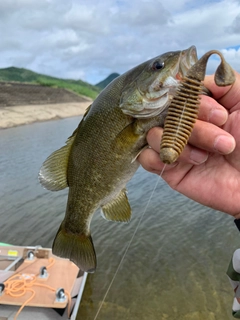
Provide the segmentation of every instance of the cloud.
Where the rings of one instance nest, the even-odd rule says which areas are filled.
[[[170,15],[169,11],[165,9],[160,0],[150,0],[141,2],[134,0],[130,1],[125,1],[123,6],[122,2],[122,6],[115,9],[115,12],[113,17],[114,21],[123,25],[122,21],[126,27],[139,27],[142,29],[155,28],[156,25],[160,26],[166,24]],[[124,5],[124,10],[121,9]]]
[[[240,34],[240,13],[234,20],[232,24],[232,26],[231,26],[229,31],[237,34]]]
[[[240,59],[240,47],[236,48],[223,49],[222,52],[227,61],[230,62],[231,60],[231,66],[239,71],[240,71],[239,65]]]
[[[220,49],[233,67],[240,71],[240,66],[237,62],[239,49],[231,49],[240,45],[239,33],[240,27],[240,2],[235,0],[209,1],[168,0],[164,1],[154,0],[131,1],[123,0],[89,0],[85,2],[76,0],[67,1],[47,0],[36,1],[28,0],[9,1],[0,1],[0,29],[5,31],[1,33],[0,52],[0,67],[6,67],[11,65],[28,68],[38,72],[65,78],[80,78],[95,84],[113,72],[122,73],[132,67],[150,58],[168,51],[183,49],[195,44],[197,48],[199,56],[211,49]],[[209,63],[209,68],[213,72],[216,63],[213,58]]]

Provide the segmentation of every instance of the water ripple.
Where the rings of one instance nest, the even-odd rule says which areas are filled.
[[[225,274],[232,252],[239,244],[239,235],[233,224],[232,218],[198,204],[170,189],[160,178],[147,210],[126,257],[99,315],[98,320],[109,319],[150,319],[182,320],[215,319],[222,320],[231,319],[232,292]],[[37,176],[41,164],[50,153],[62,145],[77,125],[79,118],[39,123],[1,131],[0,150],[4,150],[0,157],[1,177],[0,194],[1,198],[0,215],[1,234],[0,241],[24,245],[36,245],[51,246],[55,234],[64,215],[67,198],[67,190],[55,193],[44,190],[39,184]],[[94,216],[91,227],[98,258],[98,268],[95,274],[89,276],[79,312],[79,319],[93,319],[100,303],[115,272],[150,197],[158,177],[139,169],[135,176],[128,184],[128,194],[132,209],[132,220],[127,224],[112,223],[103,220],[98,210]]]

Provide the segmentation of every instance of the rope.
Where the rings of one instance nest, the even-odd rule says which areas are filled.
[[[5,282],[5,288],[4,290],[6,294],[14,298],[16,298],[24,296],[27,292],[31,292],[32,294],[22,305],[19,309],[14,318],[14,320],[16,320],[19,315],[25,306],[29,304],[32,300],[35,297],[36,293],[33,288],[34,286],[43,287],[47,289],[55,292],[57,290],[56,289],[48,285],[37,282],[37,277],[39,274],[35,275],[26,273],[27,274],[23,274],[17,273],[12,276],[6,281]],[[66,290],[65,292],[68,298],[68,317],[70,317],[71,296],[70,295]],[[51,258],[49,258],[49,263],[47,267],[46,265],[46,269],[50,269],[55,263],[55,259]]]

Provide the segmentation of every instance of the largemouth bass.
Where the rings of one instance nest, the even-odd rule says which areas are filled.
[[[196,48],[193,46],[186,50],[165,53],[157,57],[147,61],[134,68],[115,79],[102,91],[86,112],[78,127],[67,141],[65,146],[51,154],[43,164],[39,174],[40,183],[47,189],[55,191],[69,187],[68,199],[65,217],[58,231],[53,244],[53,253],[61,257],[69,258],[83,270],[87,272],[94,272],[96,268],[96,256],[90,232],[90,223],[93,215],[97,208],[101,207],[102,215],[108,220],[123,222],[128,222],[131,217],[131,210],[126,193],[126,185],[140,165],[136,160],[141,151],[147,146],[146,135],[149,129],[155,126],[163,126],[168,107],[175,93],[178,84],[187,71],[197,60]]]

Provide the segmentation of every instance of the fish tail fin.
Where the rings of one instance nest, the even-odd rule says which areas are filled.
[[[60,257],[67,258],[72,261],[82,270],[89,273],[93,273],[96,268],[96,256],[94,246],[92,240],[91,235],[79,234],[68,233],[64,227],[64,223],[62,223],[60,227],[54,240],[53,244],[52,253]]]

